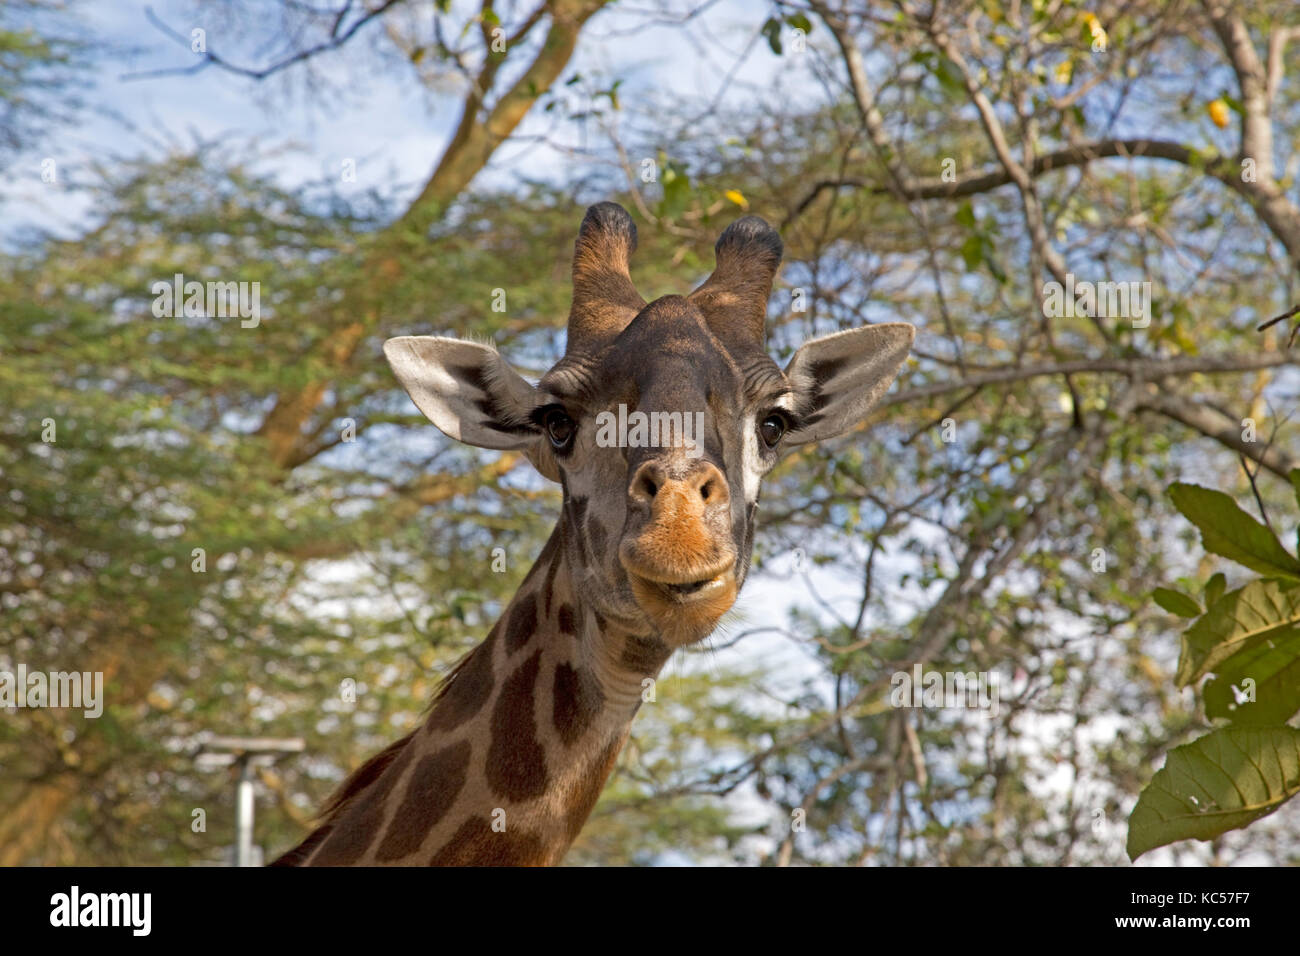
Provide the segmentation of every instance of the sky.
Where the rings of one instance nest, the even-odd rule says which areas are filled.
[[[0,180],[0,242],[32,223],[68,236],[94,212],[67,185],[86,181],[94,164],[112,157],[156,154],[169,146],[182,150],[199,141],[236,148],[245,142],[286,150],[267,164],[289,185],[337,174],[345,158],[356,160],[358,190],[377,181],[405,185],[411,194],[428,175],[459,120],[461,88],[423,89],[406,63],[381,69],[365,47],[380,26],[372,21],[353,40],[354,47],[320,60],[330,92],[302,88],[301,73],[294,71],[260,82],[211,67],[191,74],[157,76],[155,71],[193,66],[199,57],[153,24],[155,20],[182,36],[203,28],[208,49],[247,66],[274,61],[284,45],[259,53],[244,39],[222,42],[226,34],[216,14],[176,0],[147,4],[122,0],[91,0],[80,5],[80,25],[105,54],[86,99],[88,107],[74,126],[57,128],[36,148],[18,157],[11,175]],[[621,77],[620,97],[696,98],[723,89],[720,106],[771,84],[774,72],[788,69],[755,34],[763,19],[752,2],[731,0],[706,4],[706,12],[686,25],[646,25],[648,7],[619,5],[597,16],[588,26],[566,75]],[[508,189],[526,178],[563,177],[573,158],[531,140],[554,126],[554,118],[534,110],[516,132],[516,141],[501,149],[474,185]],[[42,181],[42,161],[54,159],[58,175],[55,185]],[[566,138],[579,142],[583,132],[571,123]]]

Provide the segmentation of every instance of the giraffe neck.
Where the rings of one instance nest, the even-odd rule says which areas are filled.
[[[566,523],[561,522],[489,636],[457,665],[444,684],[424,725],[365,764],[349,782],[327,823],[301,847],[306,865],[549,865],[558,862],[581,830],[612,770],[642,699],[645,679],[655,677],[671,652],[657,637],[626,633],[596,613],[574,591],[565,554]]]

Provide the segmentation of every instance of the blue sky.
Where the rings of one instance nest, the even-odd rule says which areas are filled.
[[[287,184],[338,173],[344,158],[356,159],[359,190],[377,181],[414,190],[428,175],[459,118],[461,86],[453,82],[433,91],[421,87],[408,64],[382,60],[367,49],[383,27],[372,21],[342,54],[329,54],[317,62],[334,84],[327,95],[303,88],[299,70],[260,83],[213,67],[189,74],[140,79],[135,75],[193,64],[198,57],[150,23],[148,12],[183,36],[196,27],[205,28],[208,48],[246,65],[263,65],[285,48],[279,40],[268,50],[257,50],[247,41],[225,40],[220,20],[206,8],[223,6],[166,0],[150,4],[102,0],[79,5],[78,24],[102,54],[86,97],[88,106],[74,126],[58,128],[20,157],[0,184],[0,240],[9,239],[23,226],[38,225],[68,236],[94,211],[67,184],[88,181],[92,164],[118,156],[155,155],[166,149],[186,150],[199,140],[216,143],[254,143],[267,153],[280,152],[266,162]],[[648,7],[615,7],[597,16],[588,26],[567,74],[623,79],[620,94],[626,101],[639,96],[689,100],[693,106],[725,87],[721,104],[771,86],[775,74],[790,69],[791,59],[777,59],[755,35],[766,14],[762,5],[731,0],[712,4],[688,25],[646,25]],[[532,179],[564,176],[573,159],[532,139],[555,126],[554,118],[534,111],[475,183],[508,190],[524,176]],[[54,186],[41,181],[42,160],[55,159],[60,177]],[[560,134],[578,143],[583,131],[571,123]]]

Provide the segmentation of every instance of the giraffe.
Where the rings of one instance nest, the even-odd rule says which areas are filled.
[[[385,356],[416,407],[450,438],[488,449],[522,451],[540,473],[562,486],[561,518],[514,597],[488,634],[445,678],[422,725],[363,764],[326,804],[319,827],[273,865],[551,865],[560,861],[586,822],[627,737],[647,680],[654,680],[674,650],[704,639],[732,606],[749,570],[760,481],[785,452],[857,427],[888,388],[910,351],[915,329],[907,323],[881,323],[832,334],[805,343],[782,370],[765,350],[765,317],[784,246],[776,230],[754,215],[732,222],[715,244],[715,271],[688,296],[667,295],[647,305],[632,284],[628,265],[636,244],[636,225],[622,206],[606,202],[588,208],[576,239],[565,353],[534,387],[487,344],[441,337],[404,335],[385,342]],[[650,438],[609,428],[615,408],[624,422],[638,411],[662,426]]]

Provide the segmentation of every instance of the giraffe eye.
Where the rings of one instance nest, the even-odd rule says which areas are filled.
[[[769,449],[774,447],[782,438],[788,427],[787,421],[783,415],[774,412],[764,417],[759,426],[759,434],[763,442]]]
[[[552,409],[546,413],[543,423],[552,444],[556,449],[563,449],[570,443],[576,430],[576,426],[572,419],[561,409]]]

